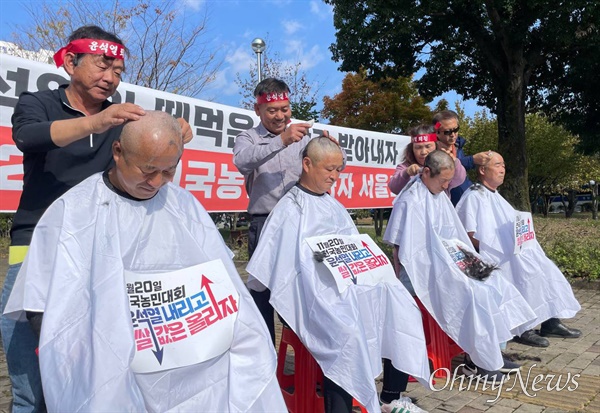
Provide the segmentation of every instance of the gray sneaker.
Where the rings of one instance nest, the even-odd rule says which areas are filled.
[[[477,375],[482,378],[487,380],[489,382],[493,382],[500,383],[503,378],[504,378],[504,374],[502,372],[498,371],[489,371],[478,366],[477,371]]]
[[[469,377],[477,374],[478,370],[476,365],[475,365],[467,354],[465,354],[464,357],[463,361],[462,372],[465,376],[469,376]]]
[[[503,355],[503,357],[504,365],[498,370],[502,373],[508,373],[515,372],[521,369],[521,365],[517,364],[518,363],[513,362]]]

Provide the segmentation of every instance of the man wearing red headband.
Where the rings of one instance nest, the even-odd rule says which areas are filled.
[[[260,117],[260,125],[238,134],[233,150],[235,165],[244,176],[249,200],[248,213],[252,216],[248,236],[248,252],[251,257],[257,245],[263,225],[268,215],[285,193],[297,183],[302,170],[302,153],[310,139],[308,133],[311,123],[289,123],[292,115],[289,99],[289,88],[284,81],[268,77],[259,83],[254,92],[256,100],[254,107],[256,115]],[[269,302],[270,292],[251,276],[248,281],[248,287],[275,341],[274,324],[274,311]]]
[[[432,122],[434,126],[438,141],[437,145],[439,149],[443,150],[455,158],[459,158],[466,171],[473,169],[478,165],[482,165],[488,157],[488,152],[481,152],[471,156],[465,154],[463,148],[466,143],[466,139],[458,135],[460,130],[458,115],[455,111],[445,110],[435,114]],[[461,196],[473,183],[466,177],[460,186],[452,188],[450,194],[452,203],[455,207]]]
[[[139,106],[131,103],[113,104],[107,99],[115,93],[124,69],[125,46],[118,37],[95,26],[84,26],[74,31],[69,38],[69,44],[56,53],[54,61],[70,75],[70,83],[53,90],[21,93],[12,117],[14,142],[23,153],[24,183],[20,203],[11,227],[11,246],[9,250],[9,266],[0,301],[0,314],[2,314],[29,245],[34,228],[48,206],[68,190],[93,174],[108,169],[112,162],[112,144],[118,137],[125,122],[139,119],[146,112]],[[13,392],[13,413],[45,411],[37,357],[35,353],[38,339],[27,321],[17,322],[2,316],[0,326]],[[191,131],[186,121],[186,136],[191,139]]]

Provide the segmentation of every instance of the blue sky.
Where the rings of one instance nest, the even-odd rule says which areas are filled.
[[[271,52],[278,52],[280,57],[291,64],[300,61],[309,78],[322,84],[319,95],[318,109],[322,109],[322,96],[332,96],[341,91],[341,83],[345,73],[338,71],[338,63],[333,61],[329,47],[335,40],[332,8],[319,0],[184,0],[186,18],[190,19],[202,15],[204,10],[208,10],[208,35],[210,40],[220,52],[223,62],[216,80],[199,98],[209,99],[219,103],[234,106],[240,106],[241,95],[235,82],[236,74],[248,72],[257,59],[250,45],[253,38],[260,37],[268,40],[267,49]],[[0,0],[0,40],[10,41],[10,36],[17,25],[28,25],[30,20],[22,0]],[[463,105],[468,116],[472,116],[476,111],[481,110],[474,101],[464,101]],[[455,93],[449,92],[442,96],[450,102],[450,107],[454,108],[454,102],[462,98]],[[441,97],[437,97],[431,105],[437,101]]]

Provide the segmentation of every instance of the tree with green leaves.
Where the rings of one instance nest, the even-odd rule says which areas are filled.
[[[346,75],[342,83],[342,91],[333,97],[325,96],[323,100],[324,106],[321,115],[335,125],[391,133],[406,134],[410,127],[423,122],[430,123],[432,116],[431,110],[427,105],[428,101],[421,97],[411,79],[402,77],[395,79],[386,77],[375,81],[368,79],[365,71],[361,70],[357,73],[350,73]]]
[[[507,177],[504,185],[508,200],[518,209],[529,209],[528,179],[525,134],[526,101],[540,90],[547,90],[556,85],[554,75],[550,76],[545,69],[549,55],[566,67],[574,62],[583,50],[594,46],[575,40],[583,32],[597,36],[599,31],[600,4],[597,0],[547,1],[485,0],[463,1],[431,0],[365,0],[358,2],[350,0],[324,0],[333,6],[336,42],[331,48],[335,60],[341,61],[341,71],[356,71],[364,67],[371,76],[409,76],[422,68],[426,71],[418,82],[420,94],[433,97],[452,89],[490,109],[498,118],[498,149],[504,156],[507,166]]]
[[[579,142],[579,138],[571,134],[564,128],[554,125],[546,116],[539,114],[527,114],[526,119],[526,133],[527,155],[529,166],[528,182],[530,197],[530,201],[534,206],[540,198],[542,202],[541,212],[547,217],[550,206],[550,199],[556,195],[562,195],[564,200],[565,217],[570,217],[575,210],[577,193],[581,191],[589,181],[600,175],[600,162],[597,156],[590,156],[579,153],[575,150]],[[465,134],[468,138],[470,148],[474,151],[484,151],[497,145],[497,121],[485,111],[475,114],[473,119],[469,121],[469,127]]]
[[[543,66],[542,75],[532,78],[532,83],[536,84],[538,93],[534,96],[532,103],[546,114],[552,121],[565,127],[571,134],[579,136],[580,140],[578,147],[580,151],[586,154],[600,153],[600,78],[598,74],[600,70],[600,29],[600,19],[596,13],[594,25],[582,25],[574,36],[570,33],[563,33],[562,27],[557,30],[559,41],[566,38],[569,43],[565,46],[573,50],[576,58],[566,62],[561,58],[560,53],[554,53],[550,51]],[[594,10],[585,10],[587,16]]]
[[[410,78],[393,78],[385,77],[375,81],[368,79],[364,70],[360,70],[356,73],[350,73],[346,75],[342,83],[342,91],[331,98],[325,95],[322,115],[335,125],[388,133],[406,134],[410,127],[423,122],[430,122],[432,115],[430,108],[426,105],[427,101],[419,95],[414,84]],[[376,209],[373,218],[376,236],[381,236],[383,227],[384,215],[384,209]]]
[[[43,49],[55,51],[64,46],[69,34],[79,27],[86,25],[96,25],[119,36],[129,50],[123,80],[130,83],[155,89],[195,97],[210,83],[214,80],[221,63],[214,49],[205,38],[207,30],[207,18],[204,12],[198,22],[187,19],[182,5],[174,0],[131,0],[87,1],[67,0],[55,1],[44,0],[31,3],[27,6],[31,23],[18,27],[11,40],[24,50],[34,50]]]
[[[280,56],[278,52],[264,52],[262,62],[262,78],[274,78],[282,80],[287,84],[290,89],[290,104],[293,118],[304,120],[311,120],[319,121],[319,113],[315,108],[317,104],[317,95],[322,85],[321,83],[311,80],[303,69],[301,62],[291,63],[286,63]],[[241,107],[251,110],[253,110],[255,101],[254,90],[258,82],[258,73],[256,63],[254,63],[248,74],[241,75],[237,72],[235,82],[241,90],[242,96]]]

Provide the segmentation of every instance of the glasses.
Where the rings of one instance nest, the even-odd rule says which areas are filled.
[[[454,129],[443,131],[443,133],[445,136],[449,136],[455,133],[458,133],[460,128],[458,125],[455,129]]]

